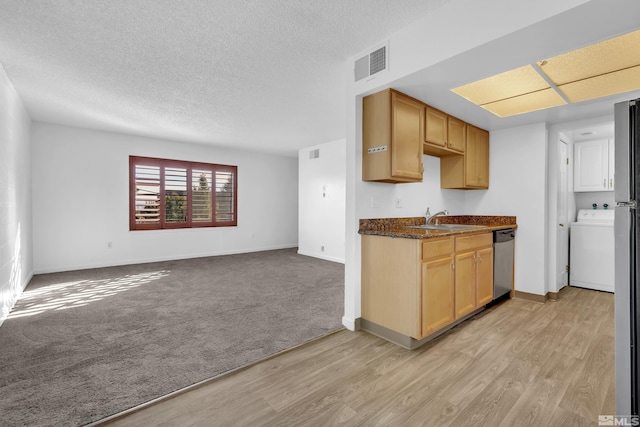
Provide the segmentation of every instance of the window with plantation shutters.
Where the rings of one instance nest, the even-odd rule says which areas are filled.
[[[237,167],[233,166],[182,161],[134,156],[130,156],[130,230],[137,230],[229,226],[237,226]]]

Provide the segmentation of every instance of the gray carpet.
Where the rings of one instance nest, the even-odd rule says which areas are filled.
[[[177,390],[341,328],[344,292],[344,265],[298,255],[294,249],[106,268],[35,276],[0,329],[0,426],[82,425],[93,422]]]

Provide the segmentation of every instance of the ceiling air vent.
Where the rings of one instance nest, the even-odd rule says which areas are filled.
[[[388,69],[388,47],[386,44],[381,47],[379,47],[356,60],[354,70],[356,82],[380,72]]]

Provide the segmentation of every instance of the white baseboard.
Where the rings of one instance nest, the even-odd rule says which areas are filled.
[[[313,257],[329,261],[345,264],[345,260],[344,258],[340,258],[328,256],[322,253],[317,253],[298,250],[298,254],[306,256]]]
[[[356,331],[356,320],[354,319],[349,318],[345,316],[343,316],[342,319],[342,323],[345,327],[351,331]]]
[[[595,283],[579,281],[575,281],[570,281],[570,286],[583,288],[588,289],[608,292],[613,293],[615,292],[615,284],[607,284]]]
[[[24,290],[29,283],[32,278],[34,273],[32,271],[27,277],[22,284],[19,292],[11,296],[12,300],[7,305],[3,304],[0,311],[0,328],[3,323],[7,318],[11,310],[24,291]]]
[[[276,245],[272,246],[225,251],[219,251],[181,255],[175,255],[162,257],[142,258],[130,259],[114,260],[101,263],[97,263],[70,265],[58,267],[39,268],[34,271],[34,274],[41,274],[99,268],[126,265],[139,264],[186,259],[199,258],[213,256],[232,255],[237,254],[294,248],[298,247],[298,243],[290,243],[292,244]]]

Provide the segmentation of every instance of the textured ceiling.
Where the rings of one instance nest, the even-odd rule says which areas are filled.
[[[0,0],[0,61],[24,102],[33,120],[168,139],[223,145],[293,154],[300,148],[345,137],[346,60],[403,27],[440,7],[450,0],[197,0],[106,0]]]

